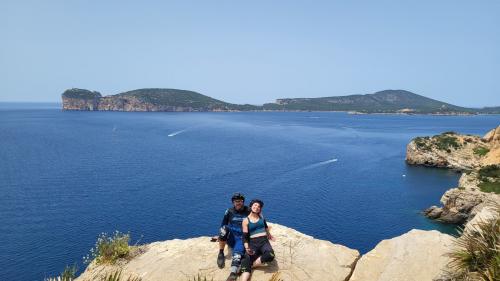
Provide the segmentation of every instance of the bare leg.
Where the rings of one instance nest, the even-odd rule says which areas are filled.
[[[217,264],[219,268],[223,268],[225,265],[225,261],[224,250],[226,242],[224,241],[219,241],[219,252],[217,258]]]
[[[224,250],[226,243],[226,241],[223,241],[219,240],[219,249]]]
[[[261,257],[258,257],[254,262],[252,266],[252,268],[258,267],[258,266],[262,265]]]
[[[250,278],[251,274],[249,272],[246,272],[242,273],[240,277],[240,281],[248,281]]]

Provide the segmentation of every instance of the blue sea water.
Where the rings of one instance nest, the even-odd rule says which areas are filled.
[[[414,228],[439,230],[450,233],[454,229],[428,220],[419,213],[422,209],[439,203],[440,196],[449,188],[456,186],[459,174],[445,170],[409,166],[404,163],[406,145],[413,137],[451,131],[482,135],[500,123],[500,116],[415,116],[393,115],[350,115],[343,113],[294,112],[192,113],[88,112],[63,112],[55,105],[0,104],[0,280],[38,280],[58,274],[67,264],[78,263],[83,270],[82,258],[94,244],[99,233],[118,230],[131,233],[133,242],[146,243],[153,241],[215,234],[225,209],[230,206],[230,195],[236,191],[244,192],[248,198],[258,197],[265,201],[264,213],[268,220],[288,226],[315,237],[367,252],[381,240],[400,235]]]

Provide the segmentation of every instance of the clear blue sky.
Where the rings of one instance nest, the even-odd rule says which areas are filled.
[[[425,96],[462,106],[500,105],[500,1],[284,1],[43,1],[1,0],[0,8],[0,101],[60,101],[60,95],[65,89],[75,87],[96,90],[106,95],[139,88],[154,87],[189,89],[229,102],[260,104],[282,97],[313,97],[371,93],[386,89],[406,89]]]

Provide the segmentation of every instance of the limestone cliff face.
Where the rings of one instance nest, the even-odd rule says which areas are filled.
[[[101,96],[100,92],[90,91],[82,89],[73,88],[65,91],[62,95],[62,110],[71,110],[90,111],[97,110]]]
[[[107,96],[100,99],[99,104],[96,110],[105,111],[127,111],[150,112],[182,112],[201,111],[192,107],[186,107],[166,105],[162,105],[154,104],[149,102],[145,102],[133,96]]]
[[[271,263],[255,269],[252,277],[252,281],[268,281],[274,273],[279,271],[282,281],[328,281],[332,280],[345,281],[429,281],[443,273],[449,260],[445,254],[450,251],[454,238],[436,231],[413,230],[398,237],[382,241],[371,251],[361,257],[358,251],[326,241],[317,239],[281,225],[270,224],[272,233],[276,238],[276,242],[271,242],[276,254],[276,260]],[[93,263],[74,281],[90,281],[99,280],[107,274],[121,270],[122,276],[141,277],[142,281],[191,280],[199,274],[207,277],[207,280],[225,280],[229,273],[230,255],[226,251],[226,267],[220,270],[215,263],[219,245],[209,242],[209,236],[182,240],[172,240],[157,242],[142,246],[141,253],[128,260],[122,260],[115,265],[97,265]]]
[[[477,136],[460,135],[453,133],[446,133],[431,137],[420,137],[413,140],[407,145],[406,156],[406,163],[413,165],[421,165],[435,167],[439,167],[455,169],[461,171],[470,170],[478,167],[481,159],[481,155],[474,151],[482,147],[486,148],[489,146],[486,141]]]
[[[487,165],[496,164],[500,163],[500,126],[496,128],[487,133],[484,137],[485,141],[489,143],[490,147],[489,146],[490,151],[485,155],[484,159],[482,159],[481,163],[483,166]]]
[[[461,176],[457,188],[450,189],[442,196],[441,201],[442,207],[433,206],[424,211],[424,214],[430,218],[439,220],[448,223],[462,224],[471,219],[486,205],[492,202],[500,202],[500,195],[490,192],[483,192],[481,186],[484,182],[484,178],[481,174],[482,169],[489,165],[500,165],[500,126],[490,131],[482,138],[475,136],[452,134],[444,134],[432,137],[422,137],[412,140],[407,147],[407,152],[406,161],[411,164],[449,168],[464,171]],[[499,181],[500,179],[496,178],[489,178],[488,181]]]
[[[67,90],[62,94],[63,104],[62,110],[79,110],[102,111],[151,111],[174,112],[211,111],[229,111],[252,110],[258,107],[250,105],[237,105],[224,102],[201,94],[196,92],[176,89],[170,89],[152,88],[150,89],[139,89],[118,94],[102,97],[100,93],[82,89],[71,89]]]
[[[106,273],[121,269],[124,276],[136,276],[141,277],[142,281],[185,280],[191,280],[199,274],[207,276],[209,280],[225,280],[229,273],[230,256],[226,251],[226,265],[225,269],[219,269],[216,264],[218,249],[218,244],[209,242],[210,237],[201,237],[183,240],[178,239],[152,243],[143,247],[143,253],[128,261],[124,261],[120,264],[115,266],[91,264],[87,269],[76,281],[100,280]],[[283,280],[300,280],[345,281],[350,276],[356,262],[360,256],[358,251],[323,240],[319,240],[286,227],[275,224],[270,224],[272,232],[276,239],[272,244],[276,255],[276,260],[269,264],[254,270],[252,281],[268,281],[274,272],[280,271]]]
[[[357,263],[353,274],[349,281],[419,281],[432,280],[436,277],[441,275],[448,264],[449,260],[445,255],[450,249],[455,239],[451,236],[435,231],[414,230],[407,233],[391,239],[382,241],[371,251],[362,256]]]

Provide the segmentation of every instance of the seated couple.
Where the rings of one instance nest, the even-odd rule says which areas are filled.
[[[266,221],[261,214],[264,204],[261,200],[255,199],[251,201],[248,207],[244,205],[244,196],[239,193],[234,193],[232,199],[233,207],[226,210],[221,226],[218,238],[219,244],[219,252],[217,262],[219,268],[223,268],[225,260],[224,253],[224,248],[227,243],[232,249],[232,253],[231,272],[226,281],[236,280],[238,276],[239,268],[241,268],[241,280],[245,281],[249,280],[252,268],[260,265],[264,263],[273,261],[274,257],[274,253],[269,240],[275,241],[273,237],[270,233]]]

